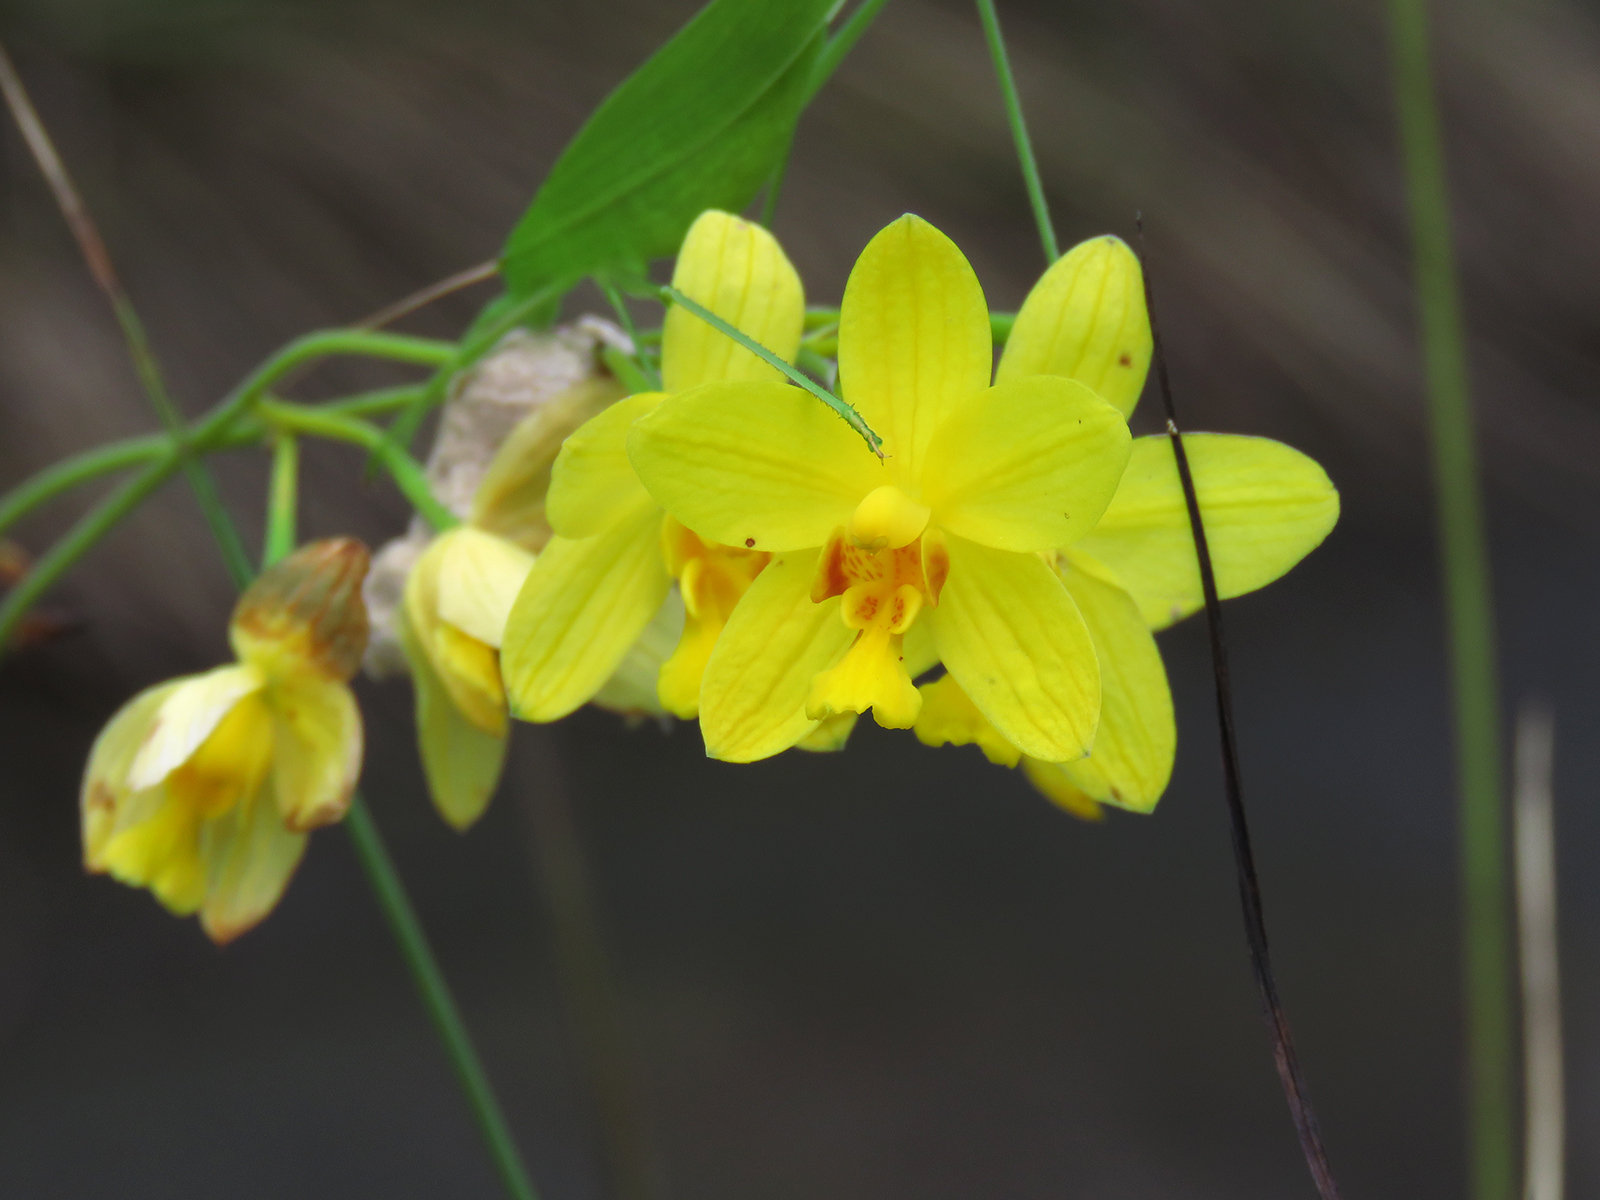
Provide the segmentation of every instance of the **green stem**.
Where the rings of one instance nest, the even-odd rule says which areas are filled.
[[[293,551],[297,540],[298,474],[299,459],[298,442],[292,434],[281,431],[274,437],[272,470],[270,479],[267,517],[263,548],[263,570]]]
[[[680,305],[771,365],[827,405],[865,440],[870,450],[883,459],[882,440],[852,406],[822,387],[796,368],[672,286],[663,286],[658,290],[663,299]]]
[[[1000,87],[1025,184],[1033,211],[1047,263],[1054,263],[1060,255],[1035,156],[1027,130],[1022,108],[1000,26],[994,0],[976,0],[977,8]]]
[[[0,498],[0,535],[16,525],[23,517],[57,497],[108,474],[176,455],[173,439],[168,434],[149,434],[112,442],[66,458],[37,473]],[[353,416],[381,415],[411,403],[421,391],[420,385],[407,385],[369,391],[320,403],[325,410]],[[256,444],[266,436],[267,430],[261,425],[237,420],[225,429],[213,429],[203,444],[193,432],[188,442],[193,453],[206,453]]]
[[[306,335],[295,340],[254,371],[189,431],[188,444],[191,449],[210,449],[229,444],[234,425],[271,384],[296,367],[317,358],[340,354],[366,355],[408,362],[438,362],[444,352],[453,350],[452,344],[386,334],[333,330]],[[36,562],[27,575],[0,601],[0,648],[4,647],[19,619],[72,565],[137,505],[179,469],[184,453],[167,437],[165,453],[138,476],[81,519],[62,540]],[[83,473],[65,482],[50,469],[23,486],[32,493],[26,506],[5,500],[9,520],[74,484],[92,476]],[[95,452],[78,458],[80,468]],[[261,433],[253,433],[246,441],[260,440]]]
[[[420,922],[363,798],[356,795],[344,823],[359,859],[410,970],[418,992],[455,1069],[508,1192],[517,1200],[537,1200],[537,1195],[488,1078]]]
[[[1418,307],[1430,405],[1430,419],[1453,684],[1459,805],[1471,1193],[1475,1200],[1513,1200],[1516,1190],[1515,1167],[1514,1039],[1499,707],[1489,565],[1469,390],[1467,360],[1451,234],[1444,156],[1430,60],[1428,20],[1423,0],[1392,0],[1390,9],[1395,91],[1410,204]]]
[[[391,442],[384,430],[363,420],[315,407],[263,400],[257,407],[261,417],[281,430],[351,443],[369,449],[412,505],[437,531],[459,524],[458,518],[436,499],[427,480],[424,468],[402,447]]]

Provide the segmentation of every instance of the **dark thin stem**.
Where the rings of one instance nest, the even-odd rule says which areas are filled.
[[[1194,480],[1177,422],[1169,374],[1158,323],[1146,256],[1140,256],[1153,337],[1153,356],[1170,438],[1192,530],[1204,598],[1213,664],[1223,771],[1239,893],[1252,966],[1272,1041],[1274,1060],[1309,1169],[1322,1200],[1338,1200],[1339,1192],[1333,1177],[1272,968],[1261,894],[1244,803],[1228,659],[1215,575]]]
[[[1473,1200],[1512,1200],[1516,1193],[1515,1022],[1500,711],[1490,570],[1469,388],[1467,357],[1451,236],[1448,188],[1430,58],[1428,18],[1422,0],[1391,0],[1390,17],[1395,92],[1410,209],[1416,295],[1429,399],[1429,416],[1453,693],[1458,804],[1469,1165]]]
[[[353,324],[351,328],[366,329],[377,329],[446,296],[494,277],[499,271],[499,260],[491,260],[456,273],[384,307]]]
[[[1059,247],[1045,197],[1042,183],[1000,26],[994,0],[975,0],[1005,106],[1026,188],[1035,219],[1047,263],[1054,263],[1059,257]]]
[[[0,91],[44,177],[94,279],[111,306],[141,384],[167,431],[181,444],[187,432],[181,415],[171,396],[142,323],[118,277],[106,245],[6,51],[0,45]],[[197,456],[185,453],[182,465],[235,584],[242,587],[252,573],[249,558],[207,469]]]

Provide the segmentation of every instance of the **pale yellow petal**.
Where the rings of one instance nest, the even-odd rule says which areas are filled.
[[[950,570],[937,608],[924,609],[920,620],[932,620],[939,656],[965,692],[1002,735],[1024,753],[1052,762],[1078,758],[1092,745],[1100,707],[1099,670],[1087,627],[1060,579],[1038,555],[994,550],[955,536],[947,536]]]
[[[553,466],[546,512],[554,532],[571,540],[601,534],[638,503],[646,495],[627,456],[627,435],[634,421],[650,412],[667,397],[662,393],[643,393],[618,402],[584,424],[568,438]]]
[[[1061,575],[1088,628],[1099,661],[1102,699],[1099,725],[1089,755],[1060,765],[1067,779],[1094,800],[1136,812],[1152,812],[1169,782],[1175,752],[1176,734],[1171,695],[1164,666],[1155,641],[1131,597],[1117,587],[1066,565]]]
[[[507,622],[501,665],[512,712],[521,719],[541,722],[557,720],[589,700],[611,676],[662,603],[671,584],[659,548],[660,509],[646,497],[601,534],[580,540],[553,537],[530,573]]]
[[[842,300],[839,336],[839,382],[843,398],[857,409],[883,441],[895,482],[903,486],[917,478],[923,452],[946,414],[990,383],[993,347],[984,296],[972,268],[953,241],[922,219],[908,213],[874,236],[852,269]]]
[[[496,648],[500,646],[508,614],[535,561],[534,555],[505,539],[467,526],[460,526],[440,536],[445,545],[437,583],[439,616],[474,639]]]
[[[838,599],[815,603],[809,598],[819,551],[805,550],[776,555],[757,578],[735,608],[707,664],[700,697],[700,723],[709,756],[742,763],[768,757],[792,746],[818,726],[803,711],[814,676],[836,664],[856,635],[840,620]]]
[[[435,808],[448,824],[463,831],[479,818],[493,795],[501,774],[507,741],[505,732],[488,732],[467,717],[454,703],[401,612],[396,628],[412,672],[418,741],[424,772]]]
[[[1096,822],[1103,820],[1104,814],[1101,806],[1072,782],[1066,770],[1070,764],[1046,762],[1025,756],[1020,764],[1028,779],[1038,791],[1066,812],[1085,821]]]
[[[821,545],[835,528],[847,522],[862,497],[886,481],[883,466],[848,426],[812,396],[797,387],[763,383],[709,384],[672,398],[634,425],[629,435],[629,456],[649,492],[679,521],[704,539],[758,550],[783,551]]]
[[[133,792],[128,783],[130,768],[152,727],[164,700],[185,681],[173,680],[156,685],[139,693],[120,708],[96,738],[87,762],[80,792],[80,817],[85,866],[92,871],[105,870],[102,855],[106,842],[116,830],[118,813],[126,806]]]
[[[292,830],[304,832],[342,819],[348,807],[362,768],[364,737],[359,709],[348,686],[340,682],[310,677],[281,680],[264,693],[273,724],[273,754],[274,790],[283,822]]]
[[[1092,389],[1126,417],[1132,414],[1143,388],[1151,356],[1152,340],[1139,262],[1123,240],[1109,234],[1084,241],[1057,260],[1032,289],[1018,313],[997,370],[997,383],[1034,375],[1052,375],[1076,379]]]
[[[469,524],[536,552],[542,548],[552,533],[547,507],[554,463],[566,439],[593,417],[625,396],[625,388],[610,376],[599,376],[579,383],[558,396],[540,405],[514,427],[496,452],[473,498]]]
[[[1323,540],[1338,518],[1340,497],[1318,463],[1282,443],[1258,437],[1200,433],[1184,435],[1221,598],[1250,592],[1282,576]],[[1133,596],[1150,627],[1161,629],[1203,605],[1190,524],[1169,438],[1159,435],[1136,439],[1123,481],[1098,526],[1073,547],[1096,560]]]
[[[762,227],[724,212],[709,209],[694,222],[685,238],[674,272],[673,286],[787,362],[794,360],[802,332],[804,301],[800,278],[774,237]],[[667,392],[679,392],[706,382],[742,380],[778,381],[781,373],[687,310],[673,304],[665,315],[662,346],[662,383]]]
[[[200,832],[200,856],[206,867],[206,895],[200,913],[202,926],[210,938],[222,945],[258,924],[279,901],[303,854],[308,835],[289,830],[282,821],[270,781],[261,790],[220,817],[205,823]]]
[[[233,664],[182,680],[166,695],[127,771],[128,788],[139,791],[155,785],[188,760],[241,698],[261,690],[266,681],[261,671],[253,665]]]
[[[1079,382],[1045,375],[1013,380],[977,394],[953,410],[929,443],[922,483],[922,498],[933,510],[935,523],[955,534],[997,549],[1038,552],[1069,544],[1092,530],[1111,500],[1128,459],[1131,439],[1123,416]]]

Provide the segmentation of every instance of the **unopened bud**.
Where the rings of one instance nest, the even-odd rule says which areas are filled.
[[[309,543],[265,571],[246,591],[235,608],[230,628],[231,641],[239,660],[257,665],[272,675],[307,669],[346,682],[358,668],[367,642],[370,625],[360,589],[370,561],[367,546],[353,538],[332,538]]]

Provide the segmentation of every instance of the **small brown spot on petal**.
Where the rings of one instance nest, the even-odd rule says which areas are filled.
[[[1132,363],[1131,355],[1125,352],[1119,356],[1119,365],[1126,367],[1131,367]]]
[[[753,537],[747,537],[744,544],[748,548],[753,548],[756,544],[756,539]]]

